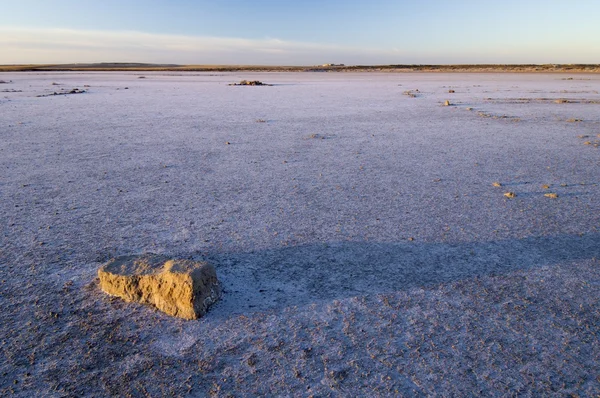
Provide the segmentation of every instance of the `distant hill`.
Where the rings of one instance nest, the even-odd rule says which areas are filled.
[[[313,66],[275,66],[253,65],[188,65],[166,64],[132,63],[112,62],[108,63],[85,63],[63,64],[25,65],[0,65],[0,72],[17,71],[199,71],[213,72],[240,71],[295,71],[318,72],[345,72],[349,71],[358,72],[528,72],[541,72],[552,73],[556,72],[577,73],[600,73],[600,64],[480,64],[436,65],[356,65],[352,66],[339,64],[329,64]]]
[[[63,68],[88,69],[118,69],[141,68],[147,68],[151,69],[158,68],[175,68],[180,67],[180,65],[174,64],[160,64],[138,63],[123,63],[115,62],[113,63],[102,63],[74,64],[56,65],[56,67]]]

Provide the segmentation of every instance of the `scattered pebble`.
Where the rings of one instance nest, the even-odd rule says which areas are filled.
[[[308,135],[308,139],[326,139],[327,137],[321,134],[315,133]]]
[[[516,194],[513,192],[507,192],[503,194],[505,195],[504,196],[511,199],[516,197]]]
[[[545,194],[544,195],[544,196],[550,198],[554,198],[552,199],[558,198],[558,194],[554,193],[547,193]]]
[[[491,184],[495,187],[502,187],[502,184],[499,182],[494,182]]]

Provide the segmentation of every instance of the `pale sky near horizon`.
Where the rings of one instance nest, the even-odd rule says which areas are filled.
[[[0,0],[0,64],[43,63],[130,62],[201,64],[311,65],[325,63],[366,64],[546,63],[600,63],[600,0],[526,0],[480,1],[326,0],[281,1],[271,0],[215,0],[211,1],[173,0]]]

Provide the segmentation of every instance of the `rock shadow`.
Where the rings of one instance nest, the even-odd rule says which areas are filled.
[[[228,317],[232,315],[308,304],[321,301],[398,291],[456,281],[480,276],[499,275],[525,269],[600,257],[600,234],[569,235],[455,244],[406,242],[400,243],[356,242],[333,242],[243,253],[212,253],[195,259],[207,259],[215,265],[224,289],[223,299],[211,311],[211,317]]]

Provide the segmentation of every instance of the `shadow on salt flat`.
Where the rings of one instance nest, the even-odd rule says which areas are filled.
[[[572,235],[455,244],[435,243],[395,243],[339,242],[309,245],[245,253],[214,253],[205,257],[216,265],[218,274],[224,288],[224,298],[209,312],[212,319],[234,315],[307,304],[321,301],[398,291],[489,275],[500,275],[520,270],[600,257],[600,234],[587,234],[582,236]]]

